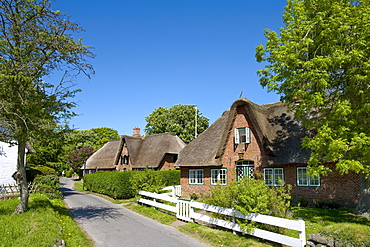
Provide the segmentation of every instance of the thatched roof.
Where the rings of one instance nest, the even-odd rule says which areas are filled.
[[[115,169],[120,157],[123,146],[126,145],[128,149],[129,158],[134,168],[143,168],[147,167],[152,168],[157,168],[160,164],[166,153],[177,154],[182,150],[185,145],[183,141],[179,137],[172,133],[165,133],[140,137],[126,136],[122,136],[121,139],[113,140],[107,143],[100,149],[91,156],[89,158],[86,163],[86,169],[94,169],[97,167],[100,169]]]
[[[143,168],[147,167],[152,168],[157,168],[160,164],[166,154],[178,154],[185,146],[184,142],[177,136],[172,133],[164,133],[162,134],[158,134],[146,136],[142,138],[124,137],[128,147],[129,151],[129,156],[134,168]]]
[[[117,139],[108,142],[101,148],[88,158],[86,162],[86,169],[96,169],[97,166],[100,169],[115,169],[116,159],[117,155],[119,152],[121,144],[121,139]],[[84,169],[84,167],[81,168]]]
[[[305,163],[308,160],[309,152],[301,147],[301,138],[306,134],[299,121],[295,121],[293,112],[289,112],[285,105],[281,102],[265,105],[258,105],[245,98],[242,98],[235,101],[232,105],[229,111],[225,112],[221,117],[197,138],[186,146],[180,153],[176,166],[214,166],[221,165],[221,159],[224,153],[229,135],[233,133],[232,128],[239,107],[244,107],[249,121],[259,144],[264,149],[268,156],[268,160],[269,164]]]

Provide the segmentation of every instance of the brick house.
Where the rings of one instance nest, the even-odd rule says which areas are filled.
[[[320,178],[310,177],[307,173],[307,163],[310,151],[301,147],[301,138],[309,134],[287,109],[282,102],[264,105],[258,105],[244,98],[235,101],[229,110],[224,112],[210,127],[189,144],[180,152],[179,157],[175,165],[181,169],[182,194],[201,193],[209,193],[213,185],[225,184],[245,177],[255,178],[258,172],[265,181],[266,185],[273,186],[279,186],[279,180],[283,180],[288,184],[292,185],[292,197],[296,202],[300,197],[310,201],[314,199],[323,201],[334,202],[346,207],[356,207],[360,192],[359,175],[351,172],[341,177],[332,164],[333,171],[328,176]]]
[[[172,133],[166,133],[147,136],[140,136],[140,129],[135,127],[133,136],[123,136],[119,139],[110,141],[88,158],[86,162],[86,167],[85,174],[92,173],[98,170],[113,171],[138,170],[142,170],[147,167],[156,170],[168,170],[175,169],[174,165],[177,159],[179,152],[184,148],[185,144],[179,137]],[[85,170],[85,165],[81,169]]]

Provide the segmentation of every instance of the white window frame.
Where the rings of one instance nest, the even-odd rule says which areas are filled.
[[[297,167],[296,174],[297,182],[297,186],[314,187],[316,187],[321,186],[321,182],[320,177],[312,177],[308,175],[308,168],[306,167]]]
[[[218,169],[211,169],[211,185],[226,185],[227,183],[227,169],[225,168],[220,168]]]
[[[271,186],[278,186],[282,185],[278,182],[281,181],[279,180],[284,181],[284,168],[264,168],[263,170],[264,176],[264,180],[266,185]]]
[[[204,170],[202,169],[189,169],[189,184],[204,184]]]
[[[234,138],[235,144],[249,144],[251,141],[251,136],[250,132],[251,132],[249,127],[245,127],[243,128],[235,128],[234,131]],[[245,139],[245,140],[242,139],[246,138]]]

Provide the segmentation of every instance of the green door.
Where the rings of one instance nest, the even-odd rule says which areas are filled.
[[[236,164],[236,177],[237,181],[239,181],[243,178],[246,177],[250,178],[254,178],[254,162],[249,160],[244,160],[240,161],[237,161]]]

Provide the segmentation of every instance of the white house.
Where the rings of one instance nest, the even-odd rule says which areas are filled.
[[[15,184],[15,180],[11,177],[17,169],[17,153],[18,149],[17,145],[11,146],[10,148],[9,144],[2,142],[0,142],[0,185],[5,184]],[[26,149],[26,154],[29,153],[33,153],[35,152],[29,144],[27,142]]]

